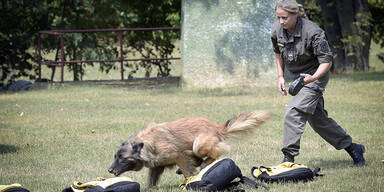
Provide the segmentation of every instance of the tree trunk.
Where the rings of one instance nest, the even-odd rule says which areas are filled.
[[[369,68],[369,52],[371,33],[368,20],[370,17],[367,0],[323,0],[319,2],[324,14],[325,30],[330,44],[334,53],[334,63],[333,70],[334,72],[353,71],[367,71]]]
[[[362,24],[361,28],[361,32],[362,36],[361,36],[363,44],[362,49],[362,58],[363,62],[356,66],[356,70],[361,71],[368,71],[369,69],[369,55],[372,33],[371,35],[372,30],[371,23],[370,19],[372,19],[372,15],[369,9],[369,5],[367,0],[361,0],[354,2],[358,5],[354,6],[358,8],[356,10],[358,15],[357,19],[357,23],[358,22]]]
[[[73,71],[73,75],[74,81],[78,81],[82,80],[82,63],[73,63],[72,66]],[[77,48],[74,43],[73,46],[73,60],[82,60],[81,59],[81,52],[79,58],[80,59],[78,59],[77,52]],[[79,19],[80,15],[79,11],[76,11],[76,16],[75,21],[76,25],[75,23],[76,28],[78,28]]]
[[[78,81],[80,80],[79,75],[79,70],[78,63],[72,63],[73,77],[73,81]],[[77,58],[77,53],[76,48],[77,47],[73,46],[73,60],[76,60]]]
[[[334,0],[323,0],[319,2],[321,7],[324,20],[324,26],[325,30],[329,43],[334,55],[334,57],[332,69],[333,72],[339,73],[343,71],[345,66],[345,59],[344,48],[343,50],[344,45],[340,38],[342,38],[341,27],[339,23],[338,17],[338,13],[335,5]]]
[[[354,5],[353,5],[355,0],[341,0],[336,0],[336,8],[338,16],[338,20],[341,27],[342,41],[344,41],[344,48],[345,60],[346,66],[345,64],[344,70],[348,71],[352,71],[354,66],[359,62],[359,58],[361,58],[361,53],[359,47],[359,45],[354,40],[356,34],[357,36],[358,32],[356,27],[353,23],[355,19],[355,14]]]

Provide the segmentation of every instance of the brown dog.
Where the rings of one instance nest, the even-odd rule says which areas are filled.
[[[226,125],[218,125],[205,118],[185,118],[170,122],[158,124],[151,123],[136,135],[131,137],[121,145],[115,155],[115,159],[108,171],[117,176],[126,171],[132,170],[137,171],[141,170],[144,166],[149,168],[148,188],[155,186],[165,167],[170,167],[177,165],[181,170],[185,178],[189,177],[193,175],[196,167],[201,166],[202,168],[216,160],[221,155],[229,151],[229,146],[223,141],[232,138],[241,138],[247,135],[269,118],[269,114],[265,112],[257,112],[253,112],[245,113],[237,116],[227,121]]]

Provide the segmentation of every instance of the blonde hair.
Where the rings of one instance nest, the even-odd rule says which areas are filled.
[[[297,3],[296,0],[281,0],[276,4],[275,11],[278,8],[280,8],[288,12],[293,14],[298,13],[299,13],[299,16],[303,18],[308,18],[305,12],[304,7],[300,4]]]
[[[300,17],[308,19],[307,15],[306,15],[304,7],[300,4],[298,4],[299,10],[299,15]]]
[[[295,13],[299,12],[299,7],[296,1],[294,0],[281,0],[276,4],[275,11],[278,8],[280,8],[290,13]]]

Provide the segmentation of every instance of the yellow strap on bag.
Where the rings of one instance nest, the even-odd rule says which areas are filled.
[[[0,185],[0,192],[3,192],[9,189],[14,188],[22,188],[21,184],[15,183],[16,184],[6,185]]]
[[[254,189],[261,187],[268,189],[268,187],[261,183],[258,183],[242,175],[240,168],[238,167],[232,159],[226,158],[224,159],[220,159],[213,162],[203,169],[196,175],[188,178],[180,185],[180,189],[187,190],[210,191],[234,191],[241,190],[238,185],[241,184],[251,187]]]
[[[97,178],[92,181],[86,182],[88,183],[83,183],[76,181],[71,185],[72,190],[75,192],[81,192],[85,191],[88,187],[93,186],[99,186],[105,189],[106,188],[116,183],[126,181],[133,182],[133,180],[127,177],[117,177],[105,179],[105,178],[100,177],[98,178]]]
[[[279,183],[286,182],[295,182],[302,181],[304,182],[313,180],[315,176],[321,176],[323,175],[317,173],[321,170],[317,167],[313,170],[309,169],[306,165],[297,164],[289,162],[285,162],[276,166],[268,167],[263,166],[255,167],[252,168],[251,173],[252,174],[254,178],[263,182],[271,183],[275,182]]]
[[[253,170],[253,174],[256,178],[261,174],[264,172],[271,176],[281,174],[281,173],[296,169],[301,168],[308,168],[307,166],[290,162],[285,162],[275,166],[269,167],[261,166]]]
[[[198,181],[201,180],[201,176],[200,179],[196,176],[192,176],[187,178],[179,185],[179,187],[181,190],[185,190],[186,189],[186,185],[192,182]]]

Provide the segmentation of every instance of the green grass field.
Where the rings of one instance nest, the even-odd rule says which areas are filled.
[[[150,89],[93,85],[95,86],[66,86],[9,94],[0,94],[0,184],[20,183],[32,192],[57,192],[69,186],[74,181],[88,181],[97,177],[113,177],[107,171],[113,159],[113,154],[121,143],[148,123],[170,121],[183,117],[200,116],[206,117],[217,123],[223,123],[234,115],[251,110],[265,110],[273,113],[273,118],[261,127],[257,133],[247,140],[237,143],[233,143],[231,152],[225,156],[233,159],[242,170],[245,176],[251,177],[250,170],[252,166],[263,165],[277,165],[283,159],[281,154],[283,114],[290,97],[284,97],[279,94],[274,86],[268,87],[244,88],[240,90],[229,89],[201,90],[187,90],[172,86],[156,89]],[[324,177],[316,178],[313,182],[269,185],[271,191],[382,191],[384,187],[384,142],[383,138],[384,134],[384,72],[370,72],[339,75],[333,75],[325,95],[326,107],[330,115],[353,137],[354,141],[365,144],[367,150],[366,154],[367,166],[360,168],[353,167],[351,159],[345,151],[338,151],[324,141],[308,126],[302,138],[301,155],[295,160],[312,168],[320,167]],[[175,169],[166,170],[158,186],[154,191],[180,191],[177,187],[184,179],[175,174]],[[136,172],[128,172],[122,175],[130,177],[145,187],[147,170]]]
[[[163,122],[185,117],[200,116],[208,118],[217,123],[224,123],[233,116],[243,112],[254,110],[265,110],[273,114],[273,118],[260,128],[258,132],[247,140],[232,144],[232,151],[225,156],[233,159],[241,169],[245,176],[251,177],[250,171],[253,166],[265,165],[270,166],[279,164],[283,158],[281,152],[283,115],[290,96],[281,96],[271,82],[272,86],[236,89],[225,88],[211,90],[183,89],[173,85],[154,88],[104,85],[54,86],[47,89],[33,90],[27,92],[0,94],[0,185],[5,184],[19,183],[32,192],[57,192],[69,186],[74,181],[85,182],[97,177],[113,177],[107,171],[113,159],[113,154],[121,143],[150,122]],[[384,64],[378,60],[373,50],[371,60],[371,72],[332,75],[325,96],[325,107],[330,115],[353,137],[354,141],[365,145],[367,166],[359,168],[353,167],[351,159],[345,151],[338,151],[324,141],[308,125],[301,142],[301,154],[295,161],[311,168],[320,167],[324,176],[307,183],[269,184],[270,191],[384,191],[384,128]],[[157,188],[153,190],[162,192],[179,191],[178,186],[184,179],[175,174],[175,169],[166,170]],[[103,74],[96,67],[87,69],[85,80],[99,80],[120,79],[120,74],[117,69],[110,74]],[[127,176],[138,182],[145,188],[147,169],[139,172],[128,172],[122,175]],[[177,76],[181,75],[180,62],[175,62],[172,75]],[[50,78],[50,70],[44,67],[43,78]],[[66,71],[65,76],[66,81],[72,80],[72,75]],[[54,80],[59,81],[59,69]],[[253,189],[245,188],[248,192]]]

